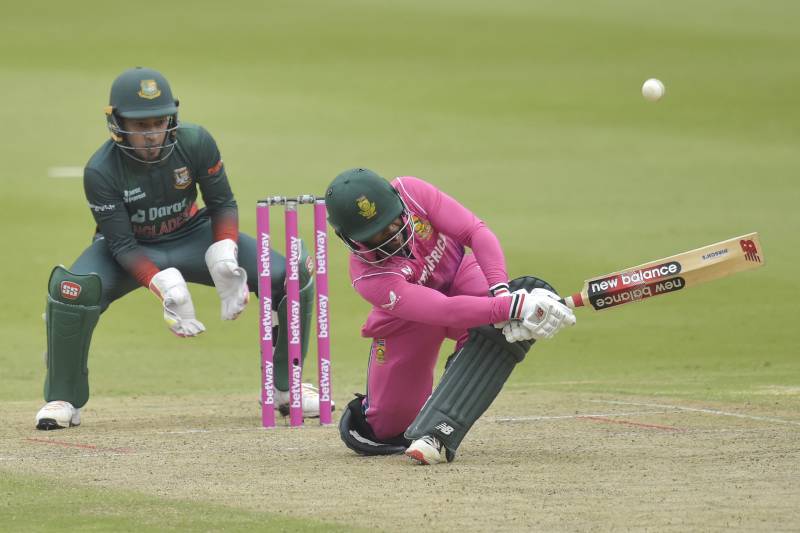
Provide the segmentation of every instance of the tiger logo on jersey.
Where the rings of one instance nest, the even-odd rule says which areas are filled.
[[[357,206],[359,207],[359,214],[366,219],[370,219],[374,217],[377,213],[376,207],[374,202],[370,202],[369,199],[362,195],[356,199]]]
[[[412,215],[412,219],[414,231],[421,239],[426,240],[430,239],[432,232],[432,227],[429,221],[425,219],[421,218],[416,215]]]
[[[188,168],[185,166],[174,170],[174,185],[175,189],[185,189],[191,185],[192,179]]]

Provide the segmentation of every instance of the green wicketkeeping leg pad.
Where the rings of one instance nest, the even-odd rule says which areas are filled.
[[[446,447],[448,460],[452,460],[462,440],[477,419],[483,414],[499,393],[517,363],[523,360],[535,341],[508,342],[500,330],[490,325],[470,328],[468,341],[451,359],[441,381],[405,433],[407,439],[414,440],[427,435],[435,436]],[[541,288],[553,289],[545,282],[533,276],[514,279],[510,284],[511,290]]]
[[[308,253],[303,245],[300,261],[300,291],[301,345],[302,361],[305,361],[309,343],[311,329],[313,325],[313,314],[315,306],[315,286],[312,274],[307,267],[308,261]],[[277,312],[280,325],[276,327],[277,333],[274,337],[276,341],[273,353],[275,387],[279,390],[285,391],[289,390],[288,366],[288,343],[287,298],[283,297],[279,303]]]
[[[76,408],[85,405],[89,397],[88,369],[87,358],[92,334],[101,313],[100,302],[102,290],[100,277],[94,274],[84,275],[73,274],[61,266],[56,266],[52,272],[49,280],[46,310],[47,345],[47,372],[44,388],[45,401],[61,400],[71,402]]]

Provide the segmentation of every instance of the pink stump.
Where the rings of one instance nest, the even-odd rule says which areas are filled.
[[[327,233],[326,210],[324,199],[316,199],[314,206],[316,274],[317,298],[317,335],[318,357],[318,372],[320,424],[326,425],[331,424],[331,398],[332,394],[331,379],[329,325],[327,254]]]
[[[259,302],[259,326],[261,361],[261,388],[262,426],[266,428],[275,427],[274,400],[273,330],[272,317],[271,263],[270,222],[270,201],[263,201],[257,203],[257,243]]]
[[[288,340],[289,374],[289,391],[290,425],[294,427],[303,425],[302,394],[302,343],[299,274],[299,264],[301,253],[300,241],[298,234],[297,200],[287,199],[285,206],[285,226],[287,259],[287,273],[286,277]]]

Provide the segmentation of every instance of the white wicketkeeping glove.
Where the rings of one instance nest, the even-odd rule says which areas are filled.
[[[516,342],[520,340],[537,340],[551,338],[561,329],[575,324],[576,320],[573,311],[559,301],[559,296],[551,291],[537,287],[527,294],[525,290],[515,291],[512,295],[516,300],[512,308],[509,324],[504,327],[503,332],[509,342]]]
[[[181,337],[193,337],[205,331],[204,325],[196,319],[193,303],[186,283],[180,272],[175,267],[162,270],[153,277],[149,286],[150,290],[162,300],[163,306],[164,318],[172,332]]]
[[[247,272],[239,266],[237,258],[238,250],[237,244],[232,239],[226,239],[213,243],[205,252],[205,260],[221,302],[221,319],[226,320],[234,320],[239,316],[246,306],[249,300],[250,293],[247,283]]]

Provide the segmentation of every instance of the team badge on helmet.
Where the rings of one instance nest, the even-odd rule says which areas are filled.
[[[326,191],[325,200],[329,222],[337,234],[354,253],[363,258],[365,253],[372,257],[374,250],[365,249],[360,243],[364,243],[384,230],[399,217],[404,217],[404,227],[409,226],[404,233],[407,237],[414,235],[406,208],[397,190],[386,180],[370,170],[358,167],[350,169],[339,174],[331,183]]]
[[[146,99],[153,99],[158,98],[161,94],[161,92],[156,81],[157,80],[152,79],[140,80],[140,89],[138,93],[139,96]]]
[[[374,202],[370,202],[369,199],[362,195],[355,200],[359,208],[359,214],[366,219],[370,219],[374,217],[377,213],[376,206]]]
[[[174,170],[174,185],[175,189],[186,189],[192,183],[192,179],[188,169],[186,166],[179,168]]]

